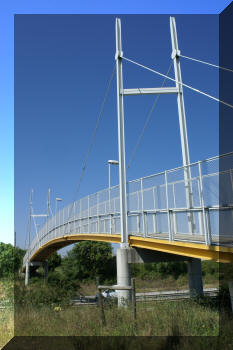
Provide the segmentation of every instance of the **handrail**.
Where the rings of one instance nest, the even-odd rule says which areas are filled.
[[[195,210],[198,215],[198,221],[196,218],[196,226],[201,233],[202,231],[201,227],[205,219],[207,222],[207,230],[211,230],[210,223],[208,223],[211,207],[218,211],[224,208],[216,205],[216,201],[219,197],[218,181],[211,182],[208,178],[214,177],[219,178],[219,175],[226,175],[230,174],[229,179],[232,187],[226,189],[228,195],[232,190],[232,199],[228,200],[227,209],[233,202],[233,194],[232,167],[226,170],[219,170],[219,163],[215,164],[212,172],[208,169],[209,173],[203,175],[199,167],[195,168],[195,175],[188,180],[190,183],[191,194],[197,203],[192,208],[188,208],[180,188],[176,192],[176,186],[183,186],[184,191],[187,185],[187,181],[184,178],[166,182],[164,178],[161,184],[153,184],[149,187],[143,186],[143,191],[140,186],[143,181],[154,178],[156,182],[156,176],[174,173],[183,169],[188,168],[183,166],[172,169],[127,182],[128,185],[138,182],[138,189],[135,191],[128,190],[127,197],[129,202],[128,215],[134,214],[137,220],[137,233],[141,232],[140,216],[144,213],[148,213],[148,215],[155,215],[153,226],[155,231],[158,219],[155,216],[162,212],[170,216],[173,211],[173,218],[168,219],[172,221],[172,225],[176,228],[178,217],[178,212],[186,211],[187,215],[189,211]],[[39,248],[43,241],[49,240],[52,234],[55,236],[67,234],[64,228],[68,227],[70,231],[74,228],[70,227],[76,222],[80,223],[79,228],[88,226],[88,232],[92,232],[91,224],[93,223],[93,218],[97,218],[96,225],[100,231],[100,223],[98,218],[102,217],[104,222],[104,228],[106,231],[107,220],[111,220],[112,224],[116,227],[116,221],[119,216],[119,210],[117,202],[119,201],[119,194],[117,193],[109,201],[109,189],[112,196],[115,189],[119,188],[119,184],[102,190],[84,197],[76,201],[73,207],[69,204],[58,211],[54,216],[49,218],[44,225],[38,232],[38,243],[36,237],[32,240],[30,247],[25,255],[24,259],[30,259],[34,251]],[[187,167],[191,167],[208,162],[212,162],[221,158],[233,155],[233,151],[222,155],[209,158],[199,162],[190,163]],[[200,179],[206,179],[208,186],[212,186],[212,190],[216,191],[213,195],[208,188],[204,188],[205,192],[201,191],[199,187]],[[154,197],[150,205],[144,203],[144,208],[141,201],[145,202],[147,194]],[[210,196],[215,202],[209,205],[205,204],[206,195]],[[145,226],[145,222],[148,218],[143,217],[144,229],[148,231],[148,222]],[[164,196],[166,195],[160,189],[164,187],[167,188],[166,192],[167,200]],[[177,197],[182,202],[177,206]],[[90,205],[90,199],[94,201],[94,205]],[[162,222],[163,230],[165,230],[166,225]],[[133,196],[138,196],[134,203]],[[196,189],[196,182],[197,180],[198,189]],[[87,209],[82,209],[84,204]],[[73,212],[68,212],[71,207]],[[103,194],[103,200],[99,199]],[[155,208],[155,204],[160,207]],[[86,219],[88,223],[84,224]],[[142,232],[146,235],[148,232]],[[218,170],[216,172],[216,164]],[[211,235],[210,231],[207,235]],[[172,234],[174,236],[175,230]]]

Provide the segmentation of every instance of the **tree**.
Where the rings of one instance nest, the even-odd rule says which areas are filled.
[[[23,257],[25,256],[26,252],[27,251],[18,247],[13,247],[14,253],[14,271],[17,272],[19,271],[22,266],[23,262]]]
[[[115,258],[112,254],[112,248],[110,243],[102,242],[87,241],[83,241],[74,245],[73,249],[67,253],[67,256],[63,260],[62,266],[68,278],[81,280],[88,279],[95,279],[96,276],[99,276],[101,280],[113,278],[115,275]]]
[[[25,251],[21,249],[10,244],[6,244],[2,242],[0,242],[0,277],[6,277],[11,275],[19,270],[22,264],[23,257],[25,253]]]
[[[49,271],[54,271],[56,267],[60,266],[61,264],[62,259],[60,255],[56,252],[52,253],[48,259],[48,267]]]

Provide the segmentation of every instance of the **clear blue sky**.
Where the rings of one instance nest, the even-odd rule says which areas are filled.
[[[28,200],[30,188],[35,190],[35,211],[39,212],[45,209],[47,187],[52,189],[52,205],[56,196],[62,196],[64,205],[72,201],[76,185],[106,87],[114,63],[115,47],[115,16],[38,16],[15,16],[15,228],[19,245],[24,246],[26,226],[28,215]],[[230,1],[214,1],[207,5],[202,1],[189,2],[181,1],[174,8],[174,1],[155,2],[135,2],[132,8],[121,2],[109,5],[104,2],[84,4],[73,2],[52,2],[48,4],[44,1],[32,6],[27,0],[19,3],[11,2],[1,11],[1,45],[3,54],[1,58],[1,109],[2,131],[0,148],[3,172],[0,179],[2,191],[1,211],[2,219],[0,241],[13,242],[13,67],[14,14],[27,13],[171,13],[220,13]],[[127,175],[128,179],[139,177],[182,164],[175,96],[166,97],[162,96],[134,161]],[[123,49],[126,56],[166,73],[169,64],[171,51],[169,27],[169,16],[121,16],[122,22]],[[218,154],[218,105],[214,102],[185,90],[185,98],[190,148],[191,162]],[[114,81],[80,191],[81,196],[101,189],[107,185],[107,159],[117,158],[117,130],[115,85]],[[176,16],[180,48],[182,53],[216,63],[218,58],[218,16],[196,16]],[[146,116],[153,102],[153,96],[140,96],[125,98],[126,159],[128,160],[145,121]],[[218,95],[218,76],[214,70],[184,61],[182,65],[183,81],[214,95]],[[160,86],[162,79],[125,62],[124,67],[124,87]],[[113,183],[117,183],[117,170],[113,175]]]

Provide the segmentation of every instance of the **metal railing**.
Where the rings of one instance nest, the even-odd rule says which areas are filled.
[[[206,160],[193,163],[186,167],[180,167],[131,181],[127,185],[128,234],[133,235],[161,239],[196,242],[208,245],[215,244],[229,244],[233,243],[233,152],[227,154],[210,158]],[[39,248],[52,239],[71,234],[99,233],[120,234],[120,209],[119,186],[114,186],[83,198],[63,208],[52,217],[48,219],[44,225],[36,234],[24,258],[24,264]],[[221,226],[219,226],[219,218],[221,214]]]

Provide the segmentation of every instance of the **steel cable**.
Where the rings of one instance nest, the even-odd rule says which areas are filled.
[[[231,108],[233,108],[233,105],[232,105],[217,98],[206,93],[182,82],[180,82],[166,75],[148,67],[132,60],[127,58],[123,56],[122,57],[122,58],[129,62],[133,63],[134,64],[152,72],[158,75],[165,77],[170,80],[179,84],[189,89],[199,93],[212,99],[227,106]]]
[[[109,80],[108,83],[106,92],[101,106],[100,111],[98,115],[96,124],[87,153],[81,170],[81,174],[78,182],[74,197],[74,199],[70,208],[70,211],[68,217],[68,222],[67,220],[68,225],[67,225],[69,228],[69,222],[70,218],[73,208],[75,200],[76,196],[77,197],[80,187],[86,168],[89,157],[93,147],[96,135],[100,122],[106,102],[110,89],[113,79],[115,70],[116,68],[116,64],[115,62],[114,67]]]
[[[179,57],[181,57],[194,61],[208,65],[216,68],[231,72],[233,72],[233,70],[231,69],[220,66],[207,62],[197,59],[193,58],[183,55],[179,54]]]

